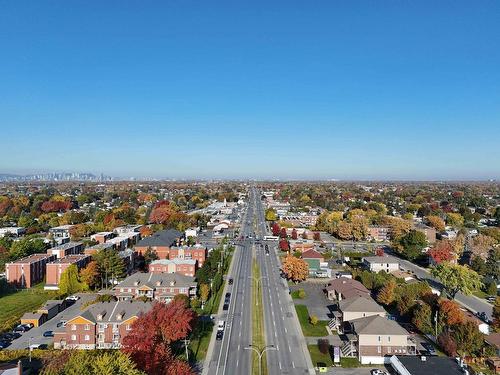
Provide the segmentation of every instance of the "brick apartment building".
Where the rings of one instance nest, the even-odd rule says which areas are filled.
[[[137,242],[135,249],[137,253],[143,255],[150,248],[155,251],[159,259],[168,259],[171,247],[180,245],[183,237],[183,233],[172,229],[167,230],[163,230],[156,232],[151,236],[145,238]]]
[[[414,229],[425,234],[427,241],[430,245],[434,244],[436,241],[436,229],[433,228],[420,223],[414,225]]]
[[[79,242],[72,242],[72,241],[67,243],[51,248],[47,250],[47,253],[52,255],[56,255],[57,258],[63,258],[69,255],[81,254],[82,253],[84,248],[83,243]]]
[[[197,284],[193,277],[185,276],[181,274],[173,273],[139,273],[139,272],[129,276],[116,286],[113,289],[118,300],[130,300],[144,296],[162,302],[169,303],[177,294],[183,294],[189,297],[196,296]]]
[[[391,228],[387,226],[369,226],[368,231],[368,238],[379,242],[388,241],[390,240],[391,230]]]
[[[194,277],[197,269],[197,261],[193,259],[174,259],[172,260],[164,259],[154,261],[149,265],[148,269],[150,273],[178,273],[187,276]]]
[[[91,260],[91,255],[80,254],[78,255],[69,255],[63,258],[58,259],[50,263],[46,264],[46,284],[44,289],[49,290],[58,290],[61,274],[71,265],[76,265],[79,270],[87,265]]]
[[[5,265],[7,281],[19,287],[26,288],[30,288],[35,284],[41,282],[45,276],[46,268],[46,264],[55,260],[56,260],[56,255],[46,254],[34,254],[30,256],[20,259],[14,262],[8,263]]]
[[[198,267],[202,267],[204,262],[206,258],[207,252],[206,248],[200,245],[192,247],[174,247],[170,249],[169,258],[171,260],[179,259],[184,260],[189,259],[198,261],[197,262]]]
[[[116,235],[112,232],[99,232],[91,236],[91,239],[99,243],[100,244],[104,243],[113,238]]]
[[[93,255],[99,251],[104,250],[110,249],[114,248],[114,244],[110,243],[99,243],[99,244],[88,246],[90,247],[85,248],[84,253],[84,254],[89,255]]]
[[[152,307],[152,303],[139,301],[118,301],[116,302],[106,302],[94,304],[85,309],[84,311],[68,320],[66,326],[61,328],[61,330],[54,333],[54,348],[59,349],[120,349],[123,339],[131,329],[132,323],[138,318],[140,314],[149,311]]]

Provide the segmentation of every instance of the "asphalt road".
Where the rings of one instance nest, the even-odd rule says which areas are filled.
[[[211,375],[251,374],[251,351],[243,349],[252,343],[251,330],[251,282],[252,246],[253,242],[250,238],[236,243],[231,274],[228,276],[233,278],[233,285],[227,285],[227,292],[231,293],[229,309],[218,316],[215,323],[219,320],[225,320],[225,328],[222,340],[215,342],[209,363],[207,373]],[[254,203],[249,202],[246,214],[243,218],[240,234],[244,236],[253,234]]]
[[[280,275],[280,263],[278,258],[276,241],[266,241],[256,246],[256,254],[262,277],[261,288],[263,296],[266,344],[273,345],[273,349],[266,352],[268,374],[309,374],[312,369],[312,363],[308,353],[305,353],[306,347],[303,343],[304,339],[300,326],[294,311],[294,305],[288,291],[288,286],[286,282]],[[268,231],[265,220],[263,207],[258,193],[256,212],[257,216],[257,235],[262,239]],[[270,255],[266,255],[265,247],[267,243]]]

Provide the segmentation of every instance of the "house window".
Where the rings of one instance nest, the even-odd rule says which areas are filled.
[[[124,292],[124,288],[120,288],[120,292],[124,293],[122,292]]]
[[[129,331],[131,330],[131,325],[129,324],[126,325],[126,330]]]
[[[74,324],[71,325],[71,330],[74,331],[76,330],[76,325]]]
[[[388,342],[392,341],[391,340],[391,337],[389,335],[388,337]]]
[[[76,335],[71,335],[71,339],[72,341],[76,341]]]
[[[90,325],[88,324],[86,324],[84,328],[86,331],[90,330]]]
[[[90,336],[89,335],[85,335],[84,338],[85,341],[89,341],[90,340]]]
[[[99,324],[98,327],[98,331],[100,332],[104,332],[104,326],[103,324]]]
[[[387,352],[390,353],[391,353],[391,348],[389,345],[387,348]]]
[[[381,342],[381,336],[378,336],[378,341]]]
[[[377,351],[380,355],[381,351],[381,346],[379,346],[381,345],[377,346]]]

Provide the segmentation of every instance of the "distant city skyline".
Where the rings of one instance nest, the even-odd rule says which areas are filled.
[[[0,102],[0,173],[28,174],[60,171],[100,173],[118,178],[239,179],[442,180],[500,180],[500,48],[500,2],[424,1],[415,2],[253,2],[248,4],[179,2],[162,3],[120,2],[53,2],[4,3],[0,12],[2,43]]]

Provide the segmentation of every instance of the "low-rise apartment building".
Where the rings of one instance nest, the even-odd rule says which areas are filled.
[[[152,235],[141,240],[136,243],[135,249],[138,254],[143,255],[149,248],[154,251],[155,251],[159,259],[169,259],[169,256],[171,247],[180,245],[184,233],[172,229],[155,232],[153,235]]]
[[[84,249],[83,243],[70,241],[61,245],[48,249],[47,252],[49,254],[54,255],[58,258],[63,258],[67,256],[72,255],[81,254],[83,251],[83,247]]]
[[[24,227],[2,227],[4,228],[0,228],[0,237],[4,237],[6,235],[14,236],[15,237],[19,237],[25,234],[26,231]]]
[[[357,296],[366,297],[370,297],[370,291],[361,283],[355,279],[343,277],[338,277],[340,278],[333,279],[329,282],[325,289],[327,296],[330,300],[335,300],[339,301],[353,297]]]
[[[377,303],[369,296],[355,296],[350,298],[341,300],[337,305],[337,310],[334,311],[334,315],[336,328],[339,332],[343,332],[345,323],[358,319],[377,315],[385,318],[387,314],[384,308]]]
[[[74,225],[69,224],[67,225],[63,225],[55,227],[49,229],[49,233],[52,237],[52,238],[58,242],[59,239],[70,238],[70,233],[71,227],[72,229]]]
[[[189,297],[193,297],[196,295],[197,285],[193,277],[186,276],[175,273],[142,273],[138,272],[129,276],[113,288],[116,297],[120,300],[131,300],[140,297],[145,297],[162,302],[169,303],[177,294],[183,294]]]
[[[196,272],[197,266],[197,261],[193,259],[175,259],[171,260],[165,259],[157,260],[150,263],[148,268],[149,272],[154,273],[178,273],[187,276],[194,277]]]
[[[88,246],[90,247],[85,248],[84,253],[85,254],[89,255],[93,255],[99,251],[110,249],[114,248],[114,244],[110,243],[99,243],[99,244]]]
[[[122,345],[122,340],[131,329],[133,322],[138,318],[141,313],[145,313],[152,308],[152,303],[139,301],[118,301],[116,302],[109,302],[98,303],[90,306],[82,312],[68,320],[66,326],[54,334],[54,348],[59,349],[119,349]]]
[[[169,258],[170,260],[179,259],[186,259],[198,261],[197,262],[198,267],[202,267],[207,255],[207,250],[203,245],[197,245],[193,247],[174,247],[170,249]]]
[[[22,288],[30,288],[35,284],[41,282],[45,276],[46,268],[46,264],[55,260],[57,256],[49,254],[34,254],[32,255],[12,262],[5,265],[6,273],[6,277],[8,282]]]
[[[49,290],[58,290],[60,281],[61,275],[70,265],[76,265],[79,270],[87,265],[91,260],[91,255],[80,254],[78,255],[69,255],[63,258],[60,258],[46,265],[46,284],[44,289]]]
[[[427,242],[431,245],[435,243],[436,241],[436,229],[420,223],[416,223],[418,224],[414,224],[414,230],[421,232],[426,236]]]
[[[99,244],[104,243],[113,238],[116,235],[112,232],[99,232],[91,236],[91,239],[99,243]]]
[[[391,232],[391,228],[387,226],[369,226],[368,231],[368,239],[370,240],[374,240],[378,242],[380,242],[389,241],[390,239]]]

